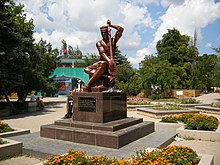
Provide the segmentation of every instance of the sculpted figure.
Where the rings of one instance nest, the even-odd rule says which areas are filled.
[[[91,90],[91,87],[100,87],[107,88],[113,85],[114,83],[116,72],[117,67],[115,61],[114,62],[114,57],[116,46],[116,44],[121,37],[124,29],[121,27],[117,25],[113,25],[109,19],[107,22],[107,26],[104,26],[100,27],[101,34],[103,39],[97,42],[96,45],[97,48],[100,56],[100,60],[92,65],[85,68],[85,72],[90,75],[90,78],[86,86],[88,92],[92,91]],[[111,37],[111,27],[117,30],[113,37]]]

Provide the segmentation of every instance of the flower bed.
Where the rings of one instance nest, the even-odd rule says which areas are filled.
[[[14,131],[15,130],[11,128],[8,124],[1,121],[0,122],[0,133],[2,133]]]
[[[3,144],[7,144],[9,142],[2,140],[4,139],[0,138],[0,145]]]
[[[15,141],[10,139],[6,139],[2,138],[2,141],[6,141],[6,143],[5,144],[1,144],[0,147],[0,158],[4,158],[4,157],[18,154],[22,153],[22,143],[20,142]]]
[[[176,100],[176,103],[183,104],[198,104],[201,102],[191,98],[186,98],[188,99],[180,99]]]
[[[154,118],[160,118],[172,115],[176,115],[186,113],[199,113],[199,111],[198,110],[190,109],[174,110],[154,110],[154,109],[150,107],[146,107],[144,108],[137,108],[136,107],[137,111],[138,114],[148,116]]]
[[[174,104],[167,104],[159,106],[155,107],[152,107],[152,109],[157,110],[181,110],[185,109],[185,108],[178,106],[180,105]]]
[[[202,114],[184,114],[180,115],[175,115],[161,118],[161,122],[176,123],[179,121],[179,122],[183,122],[185,124],[185,128],[187,129],[196,130],[201,130],[212,131],[217,129],[219,123],[217,118],[213,116],[209,116]]]
[[[73,164],[84,164],[88,165],[99,164],[111,165],[109,164],[120,165],[129,165],[150,164],[174,164],[178,165],[187,164],[195,164],[195,165],[199,163],[199,157],[195,151],[188,147],[178,146],[170,146],[172,147],[168,147],[160,149],[155,149],[150,152],[147,150],[137,151],[135,156],[131,156],[129,159],[125,160],[122,159],[120,160],[114,158],[110,159],[105,156],[88,156],[84,153],[86,152],[81,152],[73,150],[68,151],[68,153],[61,156],[60,155],[49,158],[43,163],[44,165],[55,164],[60,164],[64,165]]]
[[[6,123],[1,121],[0,122],[0,137],[5,138],[15,136],[26,134],[30,133],[30,130],[28,129],[12,128]]]
[[[148,99],[144,98],[130,98],[127,100],[127,104],[130,105],[149,105],[150,103]]]

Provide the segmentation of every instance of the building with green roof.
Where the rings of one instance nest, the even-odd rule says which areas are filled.
[[[69,90],[75,89],[77,91],[81,91],[82,87],[87,83],[89,79],[89,75],[84,72],[84,68],[74,68],[74,59],[65,59],[65,63],[64,61],[61,61],[61,67],[57,67],[54,71],[52,75],[49,77],[53,77],[54,81],[58,82],[61,86],[59,90],[55,95],[55,96],[64,95],[69,95]],[[66,66],[69,62],[70,65]],[[64,64],[66,65],[64,67],[63,63]]]

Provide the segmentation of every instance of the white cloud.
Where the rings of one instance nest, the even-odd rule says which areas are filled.
[[[143,60],[145,59],[143,58],[147,55],[149,55],[149,51],[148,48],[145,48],[141,49],[136,52],[136,56],[134,57],[128,57],[128,60],[132,63],[135,68],[138,68],[139,63]]]
[[[121,51],[126,51],[131,53],[136,52],[136,55],[132,54],[127,54],[128,60],[129,58],[133,65],[137,65],[140,61],[142,52],[147,52],[147,54],[155,53],[155,46],[157,41],[161,39],[163,34],[167,33],[167,29],[171,29],[174,27],[179,30],[182,34],[186,34],[192,36],[195,30],[197,30],[199,39],[202,39],[201,29],[205,27],[220,17],[220,3],[214,3],[213,0],[154,0],[74,0],[36,0],[32,1],[22,0],[15,0],[25,5],[24,9],[27,14],[27,19],[33,18],[36,31],[34,35],[37,42],[42,38],[48,41],[55,47],[59,48],[62,46],[61,41],[64,40],[73,47],[79,46],[83,53],[93,52],[98,53],[94,43],[101,39],[99,27],[106,23],[107,19],[111,20],[113,24],[118,24],[125,28],[123,35],[118,44]],[[153,3],[159,7],[163,6],[167,8],[166,13],[157,20],[152,20],[151,14],[148,9],[149,3]],[[147,34],[149,29],[154,29],[155,27],[159,27],[153,37],[152,42],[144,40],[143,34]],[[150,43],[147,46],[146,42]]]
[[[160,2],[161,6],[165,7],[169,7],[171,4],[177,6],[175,5],[180,5],[185,1],[183,0],[161,0]]]
[[[153,47],[155,47],[156,43],[161,39],[162,39],[162,35],[166,33],[168,29],[173,29],[174,27],[179,30],[181,34],[185,34],[190,36],[194,36],[193,35],[195,31],[196,30],[198,34],[198,40],[202,39],[201,29],[205,27],[210,23],[220,18],[220,3],[215,4],[212,0],[185,0],[184,4],[178,5],[171,4],[164,15],[160,18],[162,22],[157,31],[155,34],[153,42],[148,46]]]
[[[206,43],[205,47],[210,48],[212,47],[212,44],[210,43]]]
[[[27,19],[33,18],[36,29],[40,29],[42,30],[37,30],[34,36],[37,42],[42,38],[52,43],[53,47],[61,47],[61,41],[64,39],[69,44],[74,47],[78,46],[85,54],[89,51],[97,52],[95,45],[96,42],[101,39],[99,27],[106,23],[107,19],[111,20],[113,24],[118,24],[124,27],[125,29],[122,39],[120,41],[120,48],[130,50],[135,50],[141,48],[141,35],[135,29],[148,27],[153,29],[154,24],[148,11],[146,6],[141,6],[137,5],[138,1],[137,2],[133,2],[117,0],[113,0],[109,1],[105,0],[61,0],[63,1],[55,0],[39,0],[31,1],[21,0],[17,0],[17,2],[20,2],[25,5],[25,12],[27,12]],[[146,1],[145,3],[150,3]]]

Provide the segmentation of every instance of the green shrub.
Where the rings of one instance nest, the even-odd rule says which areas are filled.
[[[161,94],[153,94],[148,97],[148,98],[152,100],[158,100],[162,98],[163,98]]]
[[[14,131],[14,129],[13,129],[6,123],[0,121],[0,133],[9,132]]]
[[[210,105],[213,107],[220,108],[220,102],[215,102]]]
[[[8,142],[3,140],[3,139],[0,138],[0,145],[3,144],[7,144]]]
[[[180,99],[175,102],[177,102],[181,104],[196,104],[200,103],[200,102],[194,99],[189,98],[187,99]]]
[[[169,104],[165,105],[162,105],[158,107],[154,107],[151,109],[160,110],[182,110],[185,108],[178,106],[180,105],[172,104],[167,105]]]

